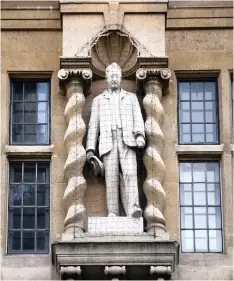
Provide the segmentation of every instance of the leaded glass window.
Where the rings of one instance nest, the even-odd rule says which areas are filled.
[[[8,217],[8,253],[48,253],[49,247],[49,204],[50,170],[48,162],[24,162],[12,161],[9,165],[9,169],[10,173],[9,178],[9,197],[8,208],[9,212]]]
[[[219,142],[218,131],[218,119],[217,100],[216,81],[180,81],[178,85],[179,89],[179,142],[182,144],[215,144]]]
[[[180,210],[181,232],[181,240],[182,252],[222,252],[223,247],[222,244],[222,230],[221,207],[220,175],[219,172],[219,162],[213,161],[180,161]]]
[[[12,81],[11,96],[11,138],[10,140],[11,144],[29,144],[27,145],[36,144],[40,145],[45,144],[49,144],[49,130],[50,132],[49,123],[49,89],[50,83],[47,81],[37,81],[31,80],[23,81],[16,80]]]

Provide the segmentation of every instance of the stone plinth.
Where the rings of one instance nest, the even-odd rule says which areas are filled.
[[[124,234],[138,234],[143,233],[143,218],[121,217],[89,217],[88,220],[88,233],[96,235],[101,234],[105,235],[106,234],[111,234],[115,235]]]
[[[95,235],[82,233],[71,241],[59,241],[52,245],[52,250],[53,262],[61,279],[65,279],[61,273],[67,271],[67,278],[71,278],[75,279],[73,275],[76,271],[76,279],[79,279],[78,273],[81,272],[83,280],[106,280],[106,274],[105,267],[108,267],[109,275],[114,278],[117,273],[125,279],[132,280],[154,280],[159,278],[170,279],[173,272],[178,263],[179,253],[179,245],[177,241],[167,240],[158,240],[152,235],[146,233],[131,235]],[[119,271],[123,272],[122,276]]]

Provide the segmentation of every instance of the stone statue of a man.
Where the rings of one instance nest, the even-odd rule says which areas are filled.
[[[99,137],[99,154],[104,164],[105,170],[106,193],[107,201],[108,216],[119,216],[119,189],[123,206],[127,216],[138,217],[142,216],[142,211],[139,205],[139,201],[137,175],[136,147],[141,148],[145,147],[145,139],[144,124],[139,103],[135,94],[126,91],[120,88],[121,78],[121,68],[115,63],[113,63],[106,68],[106,75],[108,87],[103,93],[94,98],[92,106],[90,122],[89,121],[86,152],[87,150],[87,161],[90,162],[94,155],[97,141]]]

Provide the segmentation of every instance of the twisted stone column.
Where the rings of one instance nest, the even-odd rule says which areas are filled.
[[[82,118],[82,113],[85,100],[84,93],[84,87],[86,82],[90,80],[92,76],[92,72],[88,69],[65,70],[61,69],[58,74],[58,76],[63,83],[68,101],[64,113],[68,126],[64,137],[64,141],[68,155],[64,167],[64,176],[68,183],[64,193],[64,197],[63,198],[67,213],[64,223],[64,233],[73,234],[75,238],[75,233],[83,232],[85,228],[86,214],[84,203],[84,196],[86,189],[86,181],[83,175],[83,169],[86,159],[86,153],[82,143],[86,128],[85,124]]]
[[[163,90],[165,91],[168,89],[169,81],[171,74],[168,69],[139,69],[136,74],[138,81],[142,83],[145,92],[145,96],[143,100],[143,103],[146,113],[145,131],[147,140],[147,145],[143,159],[147,172],[147,177],[144,183],[143,187],[147,200],[147,205],[144,214],[147,224],[146,230],[150,233],[154,234],[159,237],[166,232],[164,213],[166,201],[166,195],[162,185],[164,181],[165,173],[165,166],[162,157],[164,150],[164,136],[161,128],[164,120],[164,111],[161,102]]]

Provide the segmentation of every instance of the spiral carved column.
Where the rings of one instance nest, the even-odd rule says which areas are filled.
[[[164,136],[162,130],[162,126],[164,118],[164,110],[161,103],[162,95],[168,89],[169,81],[171,74],[169,69],[139,69],[136,74],[138,80],[143,86],[145,92],[145,96],[143,100],[143,104],[146,112],[145,130],[147,141],[147,145],[143,159],[147,172],[147,176],[143,186],[144,192],[147,199],[147,205],[144,211],[144,216],[147,223],[146,231],[160,237],[166,232],[165,224],[164,212],[166,204],[166,196],[163,185],[165,174],[165,166],[162,157],[164,150]]]
[[[82,143],[86,128],[85,124],[82,118],[82,113],[85,100],[84,91],[84,87],[91,78],[93,73],[89,69],[71,70],[65,70],[61,69],[58,74],[60,81],[60,85],[63,85],[68,101],[64,113],[68,126],[64,138],[65,145],[68,155],[64,167],[64,175],[67,182],[67,186],[65,190],[63,198],[67,213],[64,223],[64,233],[74,235],[85,230],[86,212],[84,204],[84,197],[86,189],[86,181],[83,175],[83,169],[86,159],[86,153]]]

